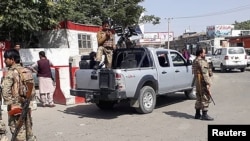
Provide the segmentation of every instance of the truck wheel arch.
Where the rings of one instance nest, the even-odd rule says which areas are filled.
[[[152,87],[154,89],[156,94],[157,94],[158,90],[158,81],[151,75],[146,75],[143,77],[142,78],[138,84],[134,95],[134,99],[138,99],[139,97],[140,91],[142,87],[147,85]]]

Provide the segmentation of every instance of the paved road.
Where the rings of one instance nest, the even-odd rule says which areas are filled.
[[[38,141],[92,141],[133,141],[137,140],[150,141],[201,141],[207,141],[207,128],[208,124],[249,124],[250,110],[250,106],[249,102],[250,96],[250,72],[248,71],[242,73],[238,71],[222,73],[215,72],[213,80],[214,84],[213,83],[212,91],[216,105],[211,105],[210,108],[209,114],[216,119],[213,121],[203,121],[193,119],[194,113],[194,100],[187,100],[183,94],[169,95],[158,98],[156,109],[150,114],[141,115],[136,113],[133,108],[128,107],[128,104],[124,103],[117,106],[111,111],[102,111],[92,104],[83,104],[66,106],[64,105],[58,105],[54,108],[48,108],[38,107],[37,110],[33,111],[34,125],[34,131],[38,138]],[[5,114],[4,116],[5,120],[7,117]]]

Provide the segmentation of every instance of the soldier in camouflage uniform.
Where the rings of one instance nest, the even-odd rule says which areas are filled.
[[[109,31],[110,25],[108,21],[103,21],[102,24],[102,28],[101,30],[97,32],[97,37],[98,47],[96,55],[96,65],[93,67],[96,69],[98,69],[99,65],[102,60],[102,56],[104,53],[105,57],[105,61],[104,59],[105,67],[107,68],[111,68],[112,66],[112,61],[113,51],[116,47],[115,45],[115,41],[114,34],[113,34],[110,29]]]
[[[196,86],[196,92],[197,97],[195,105],[196,113],[195,115],[195,119],[209,120],[213,120],[214,119],[207,114],[209,105],[211,99],[207,91],[208,90],[210,89],[211,85],[211,81],[210,77],[212,76],[211,69],[210,71],[209,65],[205,59],[205,49],[201,48],[198,48],[196,52],[196,56],[197,56],[193,63],[193,70]],[[202,79],[199,80],[198,78],[199,76],[203,76]],[[201,113],[200,113],[202,110],[202,116]]]
[[[20,64],[20,56],[18,51],[14,49],[11,49],[4,52],[4,61],[6,65],[8,68],[7,72],[3,79],[2,84],[2,94],[4,101],[4,102],[7,106],[7,110],[9,111],[13,109],[18,107],[20,108],[24,104],[22,100],[20,100],[24,98],[23,97],[19,95],[21,93],[19,87],[21,82],[21,78],[19,73],[18,73],[17,69],[22,67]],[[16,141],[35,141],[36,139],[32,132],[32,123],[31,114],[29,111],[26,119],[23,125],[19,131],[17,137],[16,136]],[[20,114],[15,114],[17,115],[9,115],[8,118],[8,123],[10,130],[12,134],[14,133],[17,122],[20,116]]]
[[[6,135],[7,131],[6,128],[6,124],[3,122],[2,117],[2,111],[0,111],[0,115],[1,113],[0,118],[0,141],[8,141],[8,139]]]

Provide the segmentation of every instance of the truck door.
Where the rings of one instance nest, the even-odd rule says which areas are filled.
[[[192,66],[191,65],[187,65],[186,61],[182,56],[182,55],[177,52],[173,51],[171,51],[170,54],[173,66],[172,68],[174,69],[174,78],[171,82],[174,84],[175,88],[175,90],[184,89],[190,87],[193,79],[192,68]]]
[[[165,52],[161,51],[162,52],[157,52],[157,57],[158,57],[156,61],[155,60],[158,70],[157,74],[158,72],[159,88],[159,93],[162,94],[167,93],[165,92],[170,92],[174,90],[174,84],[171,82],[174,80],[173,71],[174,71],[170,66],[170,65],[167,55],[168,57],[168,53],[166,50]]]

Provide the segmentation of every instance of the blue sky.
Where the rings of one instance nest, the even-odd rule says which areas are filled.
[[[145,15],[153,15],[157,16],[161,18],[161,24],[155,25],[149,24],[145,24],[144,29],[145,32],[168,32],[168,26],[166,18],[174,18],[170,22],[169,26],[170,32],[174,32],[174,37],[181,35],[185,32],[185,29],[189,29],[194,32],[199,32],[206,31],[206,26],[217,25],[233,24],[235,21],[240,22],[250,20],[250,0],[144,0],[144,2],[140,4],[146,9]],[[197,18],[179,18],[182,17],[195,17],[196,16],[201,16]],[[209,15],[211,16],[204,16]]]

